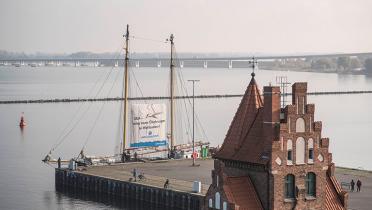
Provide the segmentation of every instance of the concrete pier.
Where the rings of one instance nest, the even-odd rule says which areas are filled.
[[[87,199],[128,209],[136,209],[140,210],[149,209],[175,209],[186,210],[202,209],[204,204],[204,197],[208,188],[211,183],[211,171],[213,168],[213,159],[197,160],[198,167],[191,167],[192,159],[179,160],[159,161],[143,163],[130,163],[110,165],[86,167],[80,167],[74,171],[66,169],[56,169],[55,174],[55,182],[56,190],[80,199]],[[339,182],[345,184],[349,183],[353,179],[355,181],[359,179],[363,182],[362,192],[349,192],[349,209],[368,210],[372,204],[372,200],[369,198],[372,192],[372,172],[345,168],[336,168],[336,176]],[[201,181],[202,188],[200,193],[192,193],[192,181]],[[134,168],[140,173],[143,173],[146,179],[134,181],[131,173]],[[170,179],[170,185],[169,189],[164,189],[163,186],[166,179]],[[347,186],[342,186],[348,191]]]
[[[196,210],[203,209],[205,195],[210,183],[207,181],[206,176],[200,176],[200,172],[204,173],[206,170],[198,170],[202,168],[208,170],[212,161],[200,161],[201,165],[198,167],[192,167],[190,160],[181,160],[179,161],[163,161],[147,163],[133,163],[86,167],[80,167],[76,170],[62,169],[56,169],[55,174],[55,182],[56,190],[62,192],[73,192],[83,194],[87,194],[105,196],[109,196],[115,200],[126,200],[129,202],[138,201],[146,203],[151,206],[161,206],[163,210],[164,208],[187,210]],[[192,191],[193,181],[202,181],[201,192],[197,193]],[[139,178],[135,181],[132,175],[132,171],[135,167],[137,173],[144,174],[145,179],[141,180]],[[170,184],[168,189],[164,189],[164,183],[167,178]],[[189,173],[181,173],[187,171]]]

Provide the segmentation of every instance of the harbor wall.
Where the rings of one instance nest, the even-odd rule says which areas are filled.
[[[189,210],[202,210],[204,207],[204,195],[162,188],[147,185],[136,182],[112,179],[105,177],[94,176],[67,169],[57,169],[55,171],[55,187],[58,192],[67,192],[74,195],[79,195],[84,197],[99,198],[94,200],[110,200],[109,205],[118,204],[127,206],[132,205],[132,209],[166,209]]]

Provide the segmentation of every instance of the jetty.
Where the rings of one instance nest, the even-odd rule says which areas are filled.
[[[0,101],[0,104],[16,104],[39,103],[62,103],[83,102],[118,101],[122,101],[125,99],[122,97],[110,97],[106,98],[78,98],[72,99],[68,98],[56,99],[41,99],[19,100],[6,100]],[[340,95],[363,94],[371,94],[372,90],[351,90],[349,91],[326,91],[312,92],[308,92],[307,95]],[[217,94],[215,95],[206,95],[186,96],[174,96],[174,99],[189,99],[196,98],[201,99],[206,98],[204,99],[211,98],[237,98],[235,97],[241,98],[244,94]],[[168,96],[146,96],[144,97],[128,97],[128,101],[154,100],[168,100],[171,98]],[[282,95],[290,96],[292,93],[286,93]]]
[[[190,158],[189,159],[173,160],[145,162],[125,163],[109,165],[82,167],[77,167],[75,171],[67,168],[56,168],[55,173],[55,182],[56,190],[62,192],[80,192],[80,194],[94,194],[100,197],[110,196],[116,200],[133,200],[146,203],[152,206],[160,206],[165,209],[196,210],[203,209],[204,205],[204,197],[211,183],[210,172],[213,167],[213,162],[211,159],[201,160],[197,160],[198,167],[191,166],[192,162]],[[193,189],[194,181],[200,182],[200,191]],[[145,178],[133,178],[133,169]],[[169,187],[164,189],[164,185],[167,179],[169,180]]]
[[[214,163],[214,159],[197,159],[198,167],[192,167],[192,159],[182,159],[180,160],[169,160],[146,162],[127,163],[85,167],[79,167],[75,170],[71,170],[67,168],[55,169],[55,182],[56,190],[78,198],[101,202],[121,207],[131,205],[131,209],[161,209],[200,210],[204,208],[204,198],[207,190],[212,181],[211,176],[211,172]],[[362,193],[350,192],[349,209],[367,210],[372,204],[372,199],[363,199],[369,196],[372,191],[372,172],[354,169],[344,168],[336,168],[336,177],[345,190],[349,191],[348,184],[352,179],[356,180],[359,179],[363,181]],[[144,174],[145,179],[135,181],[132,174],[133,168],[139,173]],[[201,181],[201,188],[200,192],[193,192],[193,185],[194,181]],[[169,188],[165,189],[164,184],[166,179],[169,179]]]

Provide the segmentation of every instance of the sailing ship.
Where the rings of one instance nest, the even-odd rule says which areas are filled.
[[[122,139],[119,152],[112,156],[86,156],[83,148],[78,156],[68,161],[52,159],[52,152],[54,148],[49,152],[43,160],[46,163],[59,163],[64,162],[77,163],[81,165],[89,165],[102,164],[132,161],[136,161],[139,159],[145,159],[149,160],[154,159],[179,158],[198,158],[202,150],[205,157],[208,152],[209,142],[198,141],[193,143],[176,144],[175,137],[175,80],[175,76],[174,41],[174,36],[172,33],[167,41],[170,43],[171,50],[170,55],[170,81],[169,92],[170,105],[169,110],[170,130],[168,134],[165,130],[166,118],[166,108],[164,104],[132,104],[131,116],[131,125],[129,125],[129,73],[128,69],[130,64],[129,55],[129,25],[127,25],[125,37],[125,50],[123,88],[123,110],[122,114],[123,127]],[[132,139],[129,138],[129,126],[131,129]],[[144,124],[146,126],[140,126]]]

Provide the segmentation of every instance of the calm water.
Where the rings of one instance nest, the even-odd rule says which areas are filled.
[[[88,110],[81,121],[55,152],[56,157],[60,156],[67,159],[78,154],[86,141],[85,151],[89,154],[112,154],[118,142],[120,102],[96,102],[92,103],[21,104],[0,105],[0,209],[105,209],[114,207],[100,203],[80,199],[56,193],[54,189],[54,169],[40,161],[56,142],[58,137],[69,122],[76,117],[77,110]],[[101,89],[99,97],[115,97],[121,95],[121,86],[122,70],[106,68],[88,68],[59,67],[25,68],[0,67],[0,100],[27,99],[76,98],[93,97]],[[334,159],[337,165],[357,168],[372,169],[370,158],[370,149],[372,145],[372,111],[372,95],[358,95],[310,96],[308,102],[316,104],[316,120],[323,121],[323,137],[329,137]],[[308,82],[308,91],[368,90],[372,90],[372,79],[359,75],[344,75],[292,72],[258,71],[255,78],[261,87],[270,83],[275,84],[275,77],[279,75],[287,75],[290,82],[301,81]],[[196,88],[196,94],[239,94],[243,93],[250,79],[250,70],[207,69],[182,69],[183,79],[201,79]],[[209,141],[215,146],[221,144],[241,98],[229,98],[227,99],[204,99],[196,100],[196,111]],[[147,96],[168,95],[168,70],[160,68],[142,68],[133,70],[136,79],[132,78],[133,90],[130,94]],[[189,142],[187,124],[178,123],[182,131],[182,142]],[[22,132],[18,126],[21,111],[25,112],[26,120],[28,124]],[[102,106],[103,112],[87,141],[88,134]],[[196,133],[196,139],[205,137],[199,128]],[[187,119],[186,113],[180,113],[183,119]],[[186,88],[191,91],[191,84],[186,84]],[[106,86],[100,87],[106,79]],[[137,86],[141,87],[142,93],[138,90]],[[179,106],[183,106],[182,102],[177,102]]]

